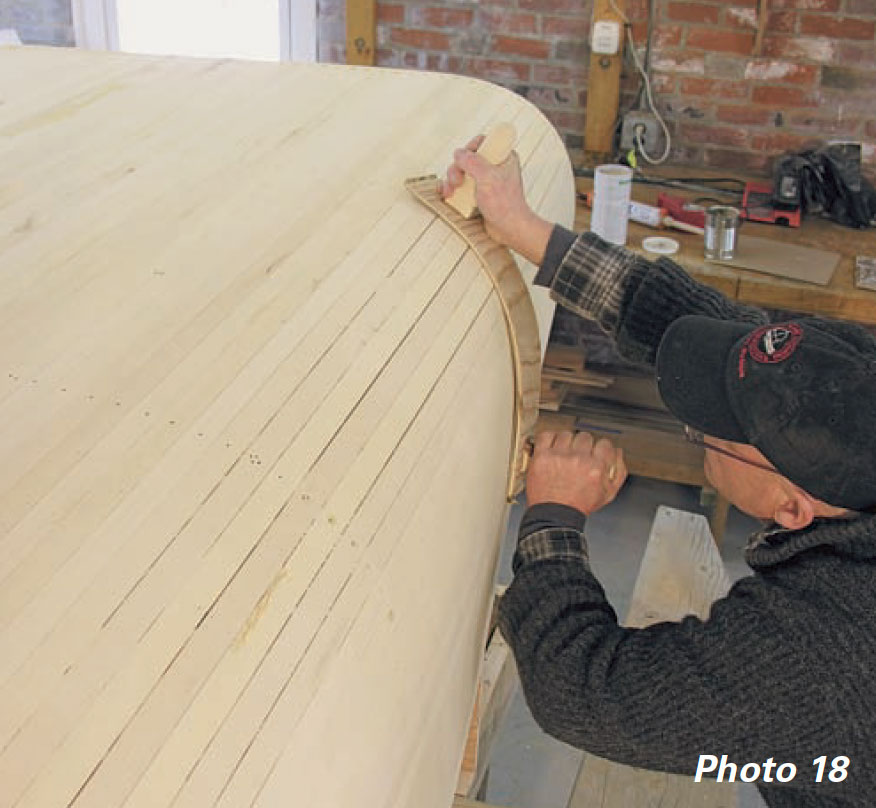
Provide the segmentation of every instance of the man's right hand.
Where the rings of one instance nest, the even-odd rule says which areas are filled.
[[[536,265],[541,265],[553,227],[550,223],[537,216],[531,209],[525,200],[518,157],[514,152],[501,164],[494,166],[475,153],[483,140],[483,136],[477,136],[464,148],[454,152],[454,162],[448,169],[442,188],[443,197],[448,197],[462,184],[465,174],[470,175],[476,182],[476,202],[484,219],[486,231],[494,240],[511,248]]]
[[[526,486],[528,506],[544,503],[555,503],[569,506],[589,516],[613,500],[625,481],[627,474],[622,451],[605,438],[595,441],[589,433],[554,432],[542,432],[535,437],[533,455],[528,468]]]

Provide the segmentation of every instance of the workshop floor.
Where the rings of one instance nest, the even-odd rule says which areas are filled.
[[[516,808],[567,808],[581,761],[580,752],[544,734],[535,724],[519,691],[493,750],[486,799],[491,804]],[[642,478],[631,478],[615,502],[588,520],[587,532],[592,565],[617,613],[625,615],[653,518],[659,504],[702,513],[696,488]],[[756,522],[731,508],[721,554],[731,579],[735,580],[750,573],[741,556],[747,536],[756,528]],[[514,505],[500,565],[499,583],[508,583],[511,578],[510,563],[522,506]],[[764,803],[752,785],[739,793],[738,808],[760,808]]]

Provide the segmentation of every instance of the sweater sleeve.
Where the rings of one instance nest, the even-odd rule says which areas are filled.
[[[515,655],[524,693],[536,722],[548,733],[574,746],[627,765],[685,774],[694,774],[700,754],[725,755],[732,761],[776,759],[808,767],[832,732],[825,720],[823,692],[806,670],[806,652],[792,632],[777,635],[774,626],[779,610],[761,581],[753,577],[738,582],[727,597],[715,603],[706,622],[690,616],[677,623],[661,623],[640,629],[621,627],[598,582],[590,570],[583,535],[576,541],[571,523],[546,526],[542,520],[529,520],[534,531],[522,536],[514,561],[515,576],[500,605],[500,626]],[[585,548],[571,553],[569,547]]]
[[[653,262],[625,248],[609,244],[593,233],[586,232],[576,236],[558,225],[551,235],[544,261],[536,277],[536,283],[549,287],[552,298],[560,305],[584,317],[595,320],[616,341],[619,354],[632,362],[653,365],[661,338],[667,327],[677,318],[689,314],[700,314],[717,318],[762,324],[768,319],[762,310],[734,302],[716,290],[696,281],[674,262],[662,257]]]

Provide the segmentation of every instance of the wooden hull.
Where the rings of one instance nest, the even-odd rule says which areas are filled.
[[[500,297],[471,247],[402,187],[410,175],[443,171],[454,148],[496,120],[514,121],[530,200],[547,218],[572,223],[574,183],[562,143],[539,113],[520,98],[483,82],[431,74],[319,66],[254,64],[13,48],[0,50],[0,443],[0,807],[306,806],[310,808],[449,806],[474,696],[505,504],[517,401],[509,334]],[[552,309],[543,290],[532,295],[544,345]]]

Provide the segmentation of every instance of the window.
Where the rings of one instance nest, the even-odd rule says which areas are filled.
[[[81,47],[147,53],[276,60],[316,61],[316,0],[73,0],[76,41]]]

